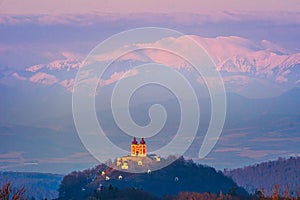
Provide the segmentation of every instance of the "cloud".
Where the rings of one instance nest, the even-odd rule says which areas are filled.
[[[250,148],[246,147],[222,147],[215,150],[214,151],[214,152],[219,153],[223,153],[234,152],[240,156],[249,158],[254,159],[262,158],[271,155],[276,155],[285,154],[288,152],[284,150],[270,150],[260,149],[254,150]]]
[[[231,131],[230,133],[224,132],[220,138],[221,141],[222,139],[222,142],[229,142],[235,139],[238,139],[242,137],[245,137],[249,134],[246,132],[240,132],[243,131],[247,131],[248,128],[237,128],[229,130]]]
[[[2,15],[4,14],[0,15],[0,24],[13,25],[24,24],[35,23],[35,21],[31,16],[15,15]]]
[[[0,154],[0,169],[6,169],[12,167],[20,166],[24,162],[23,153],[25,152],[18,151],[14,152],[4,153]]]
[[[295,137],[287,138],[289,137],[281,138],[274,138],[262,137],[258,137],[260,138],[256,138],[249,140],[252,142],[260,142],[264,143],[266,142],[270,143],[271,141],[271,143],[278,142],[286,142],[284,141],[293,142],[300,142],[300,137]]]
[[[285,154],[288,152],[284,150],[253,150],[249,148],[243,148],[241,152],[239,152],[239,155],[243,157],[254,158],[252,159],[262,158],[266,156],[273,155]]]
[[[219,148],[213,151],[216,152],[220,153],[229,152],[237,152],[241,150],[241,148],[229,147],[225,147],[227,148]]]
[[[29,159],[23,157],[24,152],[12,152],[8,153],[0,154],[0,169],[9,169],[17,167],[22,167],[25,165],[29,165],[50,164],[80,164],[85,163],[83,164],[90,163],[95,163],[95,161],[91,155],[87,152],[76,152],[72,154],[68,155],[64,157],[53,157],[33,158]]]
[[[37,18],[38,23],[46,25],[53,25],[57,24],[66,25],[80,25],[80,26],[84,25],[88,25],[92,24],[88,22],[88,18],[91,16],[77,15],[42,15]]]
[[[29,78],[29,81],[36,83],[44,84],[45,85],[52,85],[58,82],[58,79],[53,75],[48,74],[43,72],[38,72],[38,73],[34,75]]]
[[[50,164],[59,163],[74,163],[72,164],[81,163],[94,163],[95,161],[91,155],[87,152],[76,152],[74,153],[64,157],[51,157],[46,159],[42,158],[41,159],[37,159],[38,162],[42,164],[43,163],[52,163]]]
[[[145,24],[149,23],[164,24],[175,23],[187,26],[203,25],[209,23],[222,23],[231,22],[235,23],[246,22],[270,22],[275,25],[300,24],[299,15],[298,10],[294,11],[284,10],[270,12],[253,10],[234,10],[230,9],[226,10],[218,10],[214,9],[212,13],[207,10],[198,11],[194,13],[190,11],[182,12],[170,12],[169,7],[167,12],[157,12],[157,7],[153,13],[147,9],[145,12],[135,10],[132,12],[100,12],[80,13],[76,12],[64,13],[56,13],[52,10],[48,14],[44,13],[25,13],[21,11],[14,13],[7,13],[3,12],[0,16],[0,24],[12,25],[29,24],[36,24],[49,26],[50,25],[67,25],[79,27],[95,26],[96,24],[100,24],[105,22],[118,23],[121,21],[140,23]],[[267,42],[266,42],[261,43],[272,48],[277,46],[271,45]],[[204,7],[202,5],[198,7]]]
[[[12,152],[0,154],[0,158],[1,162],[4,162],[3,159],[10,159],[12,160],[17,158],[21,158],[23,153],[23,152],[18,151],[16,152]]]
[[[263,2],[257,0],[241,2],[237,0],[219,1],[215,1],[211,2],[207,1],[190,0],[186,1],[179,1],[175,3],[174,2],[170,8],[170,1],[166,0],[157,0],[142,2],[138,0],[126,0],[122,1],[112,0],[108,1],[102,0],[97,1],[89,0],[73,0],[71,5],[58,0],[46,0],[42,1],[36,0],[28,0],[26,4],[22,4],[17,0],[11,0],[7,1],[2,1],[1,8],[1,13],[20,14],[62,14],[60,13],[69,14],[105,13],[119,13],[124,14],[147,13],[212,13],[224,11],[242,11],[246,12],[253,11],[258,11],[267,13],[281,11],[297,12],[300,8],[297,0],[288,0],[284,1],[276,0],[266,0]]]

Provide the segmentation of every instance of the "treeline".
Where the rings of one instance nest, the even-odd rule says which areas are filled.
[[[231,190],[229,193],[223,195],[222,192],[219,194],[207,193],[185,192],[181,192],[177,195],[165,195],[162,197],[155,196],[154,194],[144,191],[140,189],[130,188],[125,188],[119,189],[118,187],[114,187],[111,185],[107,186],[109,187],[101,187],[101,189],[92,191],[84,197],[84,199],[91,200],[147,200],[185,200],[189,199],[194,200],[192,199],[199,200],[203,199],[208,200],[208,199],[217,200],[231,200],[246,199],[250,199],[249,196],[237,195],[236,193],[234,194],[230,194]],[[73,199],[82,199],[82,195],[81,197],[73,197]],[[59,198],[59,200],[64,200],[69,198]]]
[[[261,190],[261,188],[264,188],[264,192],[266,195],[270,195],[274,193],[274,186],[277,185],[279,186],[278,193],[283,196],[287,192],[285,188],[288,188],[288,192],[290,195],[295,193],[300,190],[300,157],[291,157],[287,159],[283,158],[279,158],[278,160],[266,162],[242,168],[231,170],[225,170],[224,174],[230,177],[240,186],[244,187],[248,192],[253,193],[257,190]]]
[[[78,199],[95,200],[141,200],[139,199],[148,200],[238,200],[242,199],[257,200],[300,200],[300,192],[295,195],[289,195],[288,191],[282,197],[278,193],[278,189],[279,189],[277,185],[274,186],[274,193],[270,196],[264,196],[264,190],[260,191],[256,191],[255,194],[247,196],[243,195],[236,194],[236,188],[229,190],[228,193],[224,194],[221,192],[217,194],[207,192],[203,193],[191,192],[181,192],[177,195],[166,195],[162,197],[158,197],[148,192],[139,189],[131,188],[124,188],[120,190],[118,187],[114,187],[110,184],[107,188],[102,186],[92,192],[82,191],[83,192],[89,192],[83,196],[78,196],[70,198],[60,198],[56,200],[72,199],[74,200]],[[13,187],[8,180],[4,185],[0,187],[0,200],[28,200],[29,198],[25,195],[26,189],[24,186],[19,188]],[[35,200],[35,198],[30,198],[30,200]],[[47,200],[47,198],[43,199]]]
[[[274,186],[274,192],[271,196],[267,196],[261,191],[256,191],[255,194],[250,195],[246,195],[237,194],[236,189],[237,188],[233,188],[224,194],[221,192],[217,194],[215,193],[203,192],[205,193],[189,192],[181,192],[177,195],[165,195],[162,197],[155,196],[154,194],[144,191],[140,189],[130,188],[124,188],[120,189],[111,185],[107,187],[102,187],[97,190],[91,191],[83,191],[87,193],[84,199],[91,200],[142,200],[140,199],[147,200],[244,200],[242,199],[249,200],[300,200],[300,195],[290,195],[286,193],[282,196],[278,194],[278,186]],[[74,197],[71,199],[83,199],[83,197]],[[69,199],[67,198],[59,198],[59,200]]]
[[[254,194],[247,197],[243,196],[238,196],[229,194],[225,194],[225,195],[221,193],[217,194],[205,193],[185,192],[181,192],[178,196],[174,197],[166,197],[162,200],[236,200],[245,199],[252,200],[299,200],[300,198],[299,196],[288,196],[290,195],[282,196],[278,195],[278,193],[274,193],[273,195],[269,196],[265,196],[260,192],[258,192]]]

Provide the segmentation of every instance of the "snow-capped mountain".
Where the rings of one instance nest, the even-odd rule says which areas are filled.
[[[191,37],[204,48],[215,62],[218,70],[222,75],[227,90],[241,94],[250,97],[260,97],[277,95],[291,88],[300,86],[300,53],[290,53],[272,42],[264,40],[258,43],[253,42],[247,39],[235,36],[210,38],[205,38],[193,35],[191,36],[186,35],[178,38],[164,38],[155,42],[153,46],[160,47],[162,43],[171,45],[175,45],[179,48],[189,50],[185,42],[187,37]],[[48,63],[42,64],[38,63],[35,65],[27,67],[25,70],[11,73],[12,77],[20,80],[32,82],[39,84],[50,85],[58,84],[70,91],[71,91],[75,76],[85,56],[68,52],[61,52],[61,58]],[[156,50],[145,50],[130,53],[121,57],[117,63],[103,80],[109,84],[116,82],[126,71],[130,70],[131,63],[137,63],[154,62],[163,64],[177,68],[190,71],[190,66],[186,61],[167,52]],[[106,55],[99,58],[103,60],[110,59],[115,52],[110,52]],[[133,44],[141,47],[145,44]],[[114,51],[119,51],[119,48]]]

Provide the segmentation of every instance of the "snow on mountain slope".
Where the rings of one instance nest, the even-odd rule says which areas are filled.
[[[189,36],[187,35],[177,38],[163,38],[153,43],[153,46],[160,48],[162,44],[173,45],[186,51],[190,50],[186,42],[187,37],[191,37],[204,48],[215,62],[217,66],[217,70],[223,75],[225,84],[228,90],[234,92],[250,97],[261,97],[253,94],[268,94],[263,91],[269,91],[271,96],[277,95],[291,88],[300,86],[300,53],[296,53],[292,54],[270,41],[264,40],[258,43],[253,42],[247,39],[235,36],[222,36],[214,38],[205,38],[193,35]],[[64,83],[73,83],[77,71],[83,61],[84,55],[79,55],[75,53],[63,52],[62,57],[47,64],[39,64],[26,68],[26,73],[17,71],[13,77],[25,81],[32,81],[37,74],[43,73],[45,78],[52,76],[50,84],[59,84],[71,91],[69,84]],[[190,71],[191,66],[183,59],[168,52],[152,49],[131,52],[118,59],[119,66],[115,66],[112,73],[106,77],[106,82],[116,82],[111,80],[113,73],[126,72],[128,69],[128,61],[144,63],[147,62],[154,62],[163,64],[174,67],[177,69],[182,69]],[[112,59],[117,52],[127,47],[121,47],[107,54],[98,56],[97,59],[104,60]],[[148,44],[131,44],[142,48]],[[46,83],[49,85],[49,81],[34,81],[41,84]]]
[[[268,77],[272,76],[272,75],[276,77],[280,75],[284,76],[288,74],[287,70],[295,67],[300,64],[300,53],[293,54],[289,54],[283,49],[272,43],[263,39],[259,45],[247,39],[235,36],[211,38],[204,38],[196,36],[190,36],[203,47],[208,53],[215,62],[217,66],[218,71],[222,72],[237,73],[249,73],[255,75],[260,75]],[[184,42],[186,37],[190,37],[188,36],[184,36],[179,38],[170,40],[183,48],[186,48]]]

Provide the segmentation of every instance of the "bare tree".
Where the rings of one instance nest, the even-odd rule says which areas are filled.
[[[12,187],[10,182],[8,180],[0,189],[0,200],[26,200],[28,199],[25,194],[25,187],[22,187],[18,189],[14,187]]]

